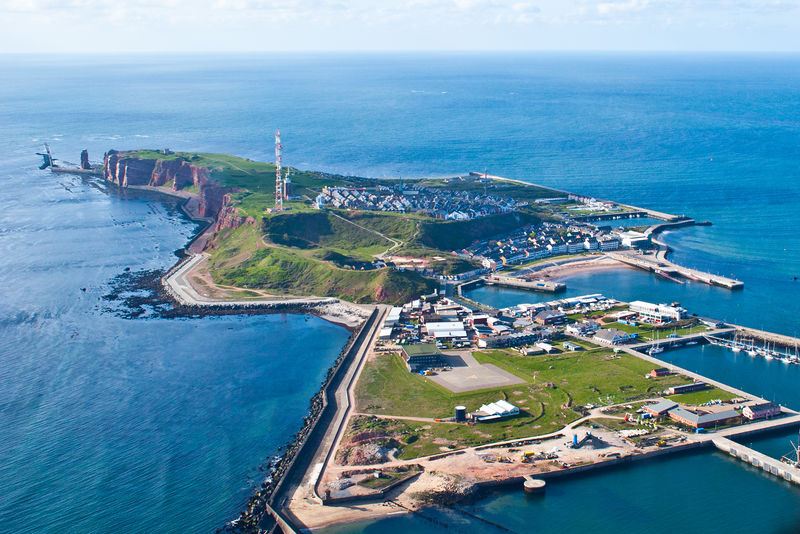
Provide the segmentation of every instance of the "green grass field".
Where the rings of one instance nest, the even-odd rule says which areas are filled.
[[[357,408],[359,412],[371,414],[441,418],[452,417],[454,405],[464,404],[470,412],[482,404],[504,399],[520,407],[521,415],[504,421],[477,424],[473,427],[443,423],[421,423],[405,420],[377,420],[401,442],[404,458],[440,452],[442,441],[454,448],[545,434],[556,431],[580,416],[577,408],[590,403],[598,405],[619,403],[660,396],[668,386],[687,383],[689,379],[676,375],[658,378],[645,378],[645,374],[652,370],[652,364],[626,354],[616,356],[605,348],[559,355],[524,357],[513,351],[501,350],[473,353],[479,362],[494,364],[526,380],[525,384],[455,394],[438,385],[428,378],[408,372],[401,358],[394,354],[381,354],[368,361],[356,386]]]
[[[681,404],[692,405],[699,405],[714,400],[720,400],[724,401],[733,399],[739,396],[713,386],[713,388],[687,393],[668,396],[668,399]]]
[[[383,302],[400,303],[430,292],[438,283],[413,273],[388,269],[366,270],[375,256],[394,246],[393,239],[402,243],[393,254],[429,259],[431,270],[438,274],[451,275],[476,269],[476,263],[456,257],[451,251],[540,220],[540,213],[529,206],[518,212],[496,215],[468,221],[441,221],[421,213],[406,214],[344,210],[320,211],[314,207],[313,200],[324,186],[374,186],[387,180],[340,176],[291,169],[291,193],[301,199],[286,202],[287,211],[266,213],[273,206],[275,185],[274,164],[223,154],[139,150],[118,153],[121,157],[167,161],[182,160],[194,166],[209,169],[211,180],[225,188],[235,215],[255,219],[256,233],[222,231],[210,241],[211,275],[220,283],[252,289],[263,289],[297,295],[334,296],[356,302]],[[560,196],[552,190],[502,182],[487,185],[492,194],[532,201],[543,196]],[[483,192],[485,186],[476,182],[446,184],[443,180],[422,180],[420,184],[438,189],[447,188]],[[197,185],[187,185],[185,191],[202,193]]]

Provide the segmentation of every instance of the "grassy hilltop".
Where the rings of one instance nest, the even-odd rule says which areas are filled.
[[[378,302],[397,303],[409,300],[438,287],[438,281],[410,271],[401,271],[388,267],[372,270],[371,263],[375,257],[390,250],[393,255],[425,259],[435,273],[449,275],[474,269],[476,265],[451,253],[478,241],[539,220],[539,214],[529,209],[464,221],[442,221],[420,213],[398,213],[328,209],[318,210],[312,201],[326,186],[372,187],[394,181],[341,176],[291,169],[291,194],[296,199],[285,203],[288,210],[276,214],[265,211],[274,204],[275,165],[222,154],[177,152],[166,154],[160,151],[142,150],[124,153],[125,157],[161,161],[181,160],[194,166],[208,169],[211,181],[228,190],[227,213],[248,219],[248,224],[234,229],[222,225],[206,249],[211,254],[210,271],[216,283],[238,287],[269,290],[277,294],[334,296],[355,302]],[[428,179],[417,182],[426,187],[479,192],[487,187],[490,194],[527,200],[559,194],[547,189],[502,183],[477,186],[474,181],[450,182]],[[186,190],[198,193],[197,186],[188,186]]]

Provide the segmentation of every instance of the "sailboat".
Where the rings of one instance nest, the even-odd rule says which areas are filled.
[[[652,356],[652,355],[661,353],[665,350],[661,347],[660,343],[656,343],[655,345],[651,346],[647,352],[648,354]],[[657,342],[659,338],[659,334],[657,332]]]
[[[750,345],[747,351],[747,354],[752,357],[754,357],[758,354],[756,349],[755,348],[754,343],[752,337],[750,340]]]
[[[734,336],[733,345],[732,343],[731,348],[732,352],[737,353],[741,352],[743,345],[740,344],[738,340],[738,331]]]
[[[768,360],[772,360],[774,356],[772,352],[769,348],[769,343],[765,342],[764,348],[762,353],[765,359]]]
[[[782,462],[790,465],[796,468],[800,468],[800,432],[798,435],[798,444],[796,444],[792,441],[790,441],[792,449],[793,449],[794,457],[791,457],[791,453],[782,457],[781,460]]]

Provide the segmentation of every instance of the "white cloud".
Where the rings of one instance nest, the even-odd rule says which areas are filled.
[[[0,0],[0,51],[50,51],[73,45],[89,51],[100,45],[109,50],[176,50],[363,49],[564,49],[606,47],[614,49],[639,49],[672,47],[789,49],[800,50],[800,0],[353,0]],[[742,37],[749,37],[751,45],[743,45]]]

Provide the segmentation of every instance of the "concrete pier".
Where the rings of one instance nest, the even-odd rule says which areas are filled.
[[[727,438],[719,436],[712,439],[712,442],[716,448],[754,466],[785,480],[789,481],[800,486],[800,469],[735,442]]]
[[[743,282],[730,278],[703,272],[698,270],[677,265],[665,259],[648,255],[617,251],[619,252],[608,252],[607,255],[616,260],[640,269],[658,273],[664,273],[668,275],[678,275],[693,280],[733,290],[736,289],[742,289],[744,286]]]
[[[542,292],[547,292],[554,293],[566,290],[566,284],[564,283],[541,280],[528,280],[511,276],[498,275],[490,275],[485,278],[485,283],[489,285],[497,285]]]

